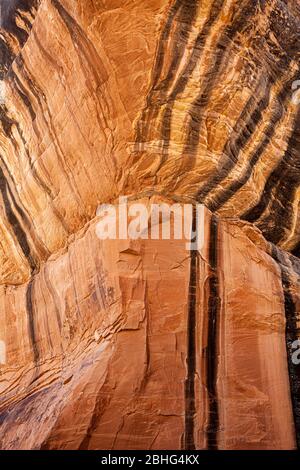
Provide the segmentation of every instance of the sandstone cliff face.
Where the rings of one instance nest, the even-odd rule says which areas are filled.
[[[6,349],[6,362],[0,366],[0,432],[2,449],[292,449],[300,444],[300,368],[292,360],[293,344],[299,337],[300,290],[299,157],[299,106],[294,84],[299,79],[300,3],[294,0],[102,0],[17,0],[10,2],[1,0],[0,231],[0,338]],[[117,201],[118,195],[130,195],[132,202],[185,201],[204,204],[203,245],[199,252],[187,252],[185,240],[99,240],[96,234],[98,204]]]

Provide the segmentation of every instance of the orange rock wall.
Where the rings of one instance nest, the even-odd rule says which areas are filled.
[[[8,5],[1,0],[0,53],[0,346],[5,344],[6,358],[0,366],[0,440],[2,449],[290,449],[300,446],[300,386],[299,367],[292,362],[293,342],[299,338],[300,289],[299,230],[299,112],[293,83],[299,78],[300,0],[77,0],[15,0]],[[131,195],[131,201],[200,203],[205,205],[204,222],[200,228],[205,243],[199,251],[187,251],[186,240],[99,240],[96,233],[98,204],[118,201],[119,195]]]

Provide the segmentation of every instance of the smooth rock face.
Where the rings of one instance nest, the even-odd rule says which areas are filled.
[[[183,240],[100,241],[96,235],[95,220],[70,244],[67,251],[49,260],[29,283],[23,286],[3,288],[1,299],[1,331],[6,330],[5,340],[8,350],[8,363],[2,370],[6,380],[1,386],[2,448],[82,449],[221,448],[291,449],[296,446],[286,350],[284,298],[279,267],[266,251],[267,245],[261,238],[261,247],[256,248],[251,239],[252,229],[238,223],[219,221],[205,211],[205,245],[195,259],[189,256]]]
[[[299,195],[300,171],[299,99],[300,7],[299,0],[101,0],[1,0],[0,53],[0,353],[0,440],[3,449],[294,449],[300,445],[300,367],[292,359],[300,327]],[[97,236],[97,208],[100,203],[117,202],[119,195],[131,195],[130,203],[188,202],[205,204],[204,219],[200,229],[204,242],[199,251],[187,251],[186,240],[100,240]]]

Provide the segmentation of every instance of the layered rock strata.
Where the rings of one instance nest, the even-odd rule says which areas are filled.
[[[292,449],[300,445],[300,367],[292,360],[295,342],[299,339],[300,284],[299,165],[299,30],[300,4],[298,0],[108,0],[13,0],[1,0],[0,59],[1,108],[0,115],[0,342],[5,345],[5,363],[0,366],[0,432],[2,449]],[[96,210],[100,203],[116,202],[119,195],[131,195],[132,201],[181,201],[205,204],[202,250],[188,252],[185,240],[98,240]]]

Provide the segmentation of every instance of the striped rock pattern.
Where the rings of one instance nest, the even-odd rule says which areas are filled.
[[[300,218],[299,214],[300,152],[300,98],[297,93],[300,77],[300,0],[29,0],[1,0],[0,53],[0,353],[5,347],[5,358],[0,365],[0,440],[2,449],[292,449],[300,445],[300,366],[291,361],[295,342],[300,336]],[[134,200],[198,202],[206,206],[203,228],[204,244],[200,252],[187,252],[184,240],[101,241],[96,237],[97,205],[114,201],[126,193]]]
[[[5,77],[12,63],[26,42],[30,33],[31,29],[40,0],[3,0],[1,3],[1,37],[0,35],[1,53],[0,74],[1,80]]]
[[[145,173],[155,187],[171,193],[188,194],[223,216],[235,216],[255,224],[269,240],[297,253],[300,234],[298,211],[299,201],[299,167],[300,125],[299,97],[293,96],[293,88],[299,86],[300,32],[299,20],[300,3],[292,1],[195,1],[175,1],[168,13],[159,41],[151,82],[144,109],[137,125],[136,142],[136,169],[143,179]]]
[[[100,241],[96,235],[96,219],[81,231],[67,250],[48,260],[29,283],[18,287],[6,286],[1,289],[0,325],[7,345],[7,364],[1,368],[1,446],[6,449],[294,449],[299,435],[299,371],[288,362],[295,333],[295,312],[299,301],[300,263],[266,242],[261,235],[248,224],[218,219],[206,210],[203,227],[205,243],[200,252],[188,255],[184,240]],[[138,202],[151,203],[146,199]]]

